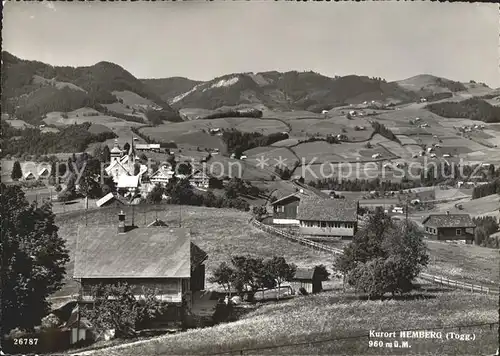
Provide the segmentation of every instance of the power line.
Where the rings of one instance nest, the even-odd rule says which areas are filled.
[[[215,353],[205,354],[206,356],[230,354],[239,352],[241,355],[245,352],[254,351],[274,349],[278,348],[287,347],[308,345],[312,345],[336,341],[348,340],[351,339],[367,338],[371,337],[369,333],[364,333],[364,334],[330,338],[319,340],[310,341],[306,341],[294,343],[275,345],[258,347],[252,348],[238,349],[218,352]],[[473,324],[459,325],[454,325],[438,327],[425,327],[405,329],[395,330],[377,330],[377,332],[395,332],[397,333],[403,331],[421,331],[423,330],[428,331],[435,330],[458,329],[475,327],[484,326],[489,326],[491,330],[495,324],[496,326],[499,322],[492,322],[488,323]]]

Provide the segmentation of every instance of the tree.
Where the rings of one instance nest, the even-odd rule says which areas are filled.
[[[266,261],[264,265],[264,269],[268,272],[269,276],[275,280],[278,288],[277,299],[279,299],[280,289],[283,282],[290,281],[294,277],[296,270],[296,266],[293,264],[288,264],[284,257],[273,256],[272,258]]]
[[[192,172],[192,167],[190,163],[188,162],[182,162],[178,167],[178,173],[184,175],[190,175]]]
[[[229,298],[231,298],[231,286],[235,278],[235,270],[225,262],[221,262],[221,264],[213,271],[212,276],[208,279],[212,283],[216,283],[222,286],[229,294]]]
[[[110,146],[105,145],[102,152],[102,162],[110,162],[111,158],[111,153],[109,147]]]
[[[352,242],[344,248],[344,254],[337,259],[334,268],[344,275],[344,280],[358,291],[367,293],[369,297],[380,297],[387,292],[403,294],[411,290],[413,286],[412,281],[428,263],[428,256],[426,246],[422,238],[422,234],[416,225],[410,222],[394,223],[381,209],[377,209],[375,213],[369,217],[368,222],[364,228],[357,232]]]
[[[124,145],[123,150],[127,153],[128,153],[130,148],[130,145],[127,141]]]
[[[15,181],[20,180],[18,179],[22,178],[22,171],[21,166],[19,161],[15,161],[13,165],[12,171],[11,174],[11,178]]]
[[[321,281],[327,281],[329,278],[330,274],[327,270],[325,265],[321,264],[315,267],[317,275],[319,276]]]
[[[0,214],[2,237],[0,245],[2,260],[2,333],[7,334],[11,329],[18,328],[26,330],[33,330],[34,326],[39,325],[43,316],[49,312],[49,304],[46,299],[51,294],[60,289],[65,272],[65,266],[69,259],[68,251],[65,246],[65,240],[58,236],[58,228],[54,222],[55,218],[50,203],[46,202],[41,205],[29,204],[20,187],[1,184],[0,203]]]
[[[83,314],[92,324],[94,328],[100,332],[110,329],[115,329],[116,336],[122,338],[128,338],[137,336],[136,330],[145,323],[155,318],[162,310],[162,304],[156,296],[158,291],[145,288],[141,291],[141,298],[136,300],[132,287],[128,284],[123,283],[112,285],[98,285],[92,289],[92,293],[94,300],[92,307],[83,308]]]
[[[146,198],[146,199],[149,203],[156,204],[160,203],[162,200],[163,195],[165,190],[160,184],[156,184],[153,188],[148,194]]]
[[[209,188],[217,189],[221,189],[223,188],[223,184],[222,180],[215,177],[209,177]]]
[[[254,258],[246,256],[234,256],[231,261],[235,268],[234,281],[234,286],[240,293],[247,292],[248,298],[251,302],[254,298],[254,296],[258,289],[265,286],[272,287],[273,282],[268,274],[265,270],[263,260],[260,258]]]
[[[91,158],[84,161],[83,166],[79,168],[81,175],[78,183],[80,192],[86,197],[93,199],[102,197],[102,191],[101,186],[99,181],[100,177],[100,173],[101,165],[99,160],[95,158]]]

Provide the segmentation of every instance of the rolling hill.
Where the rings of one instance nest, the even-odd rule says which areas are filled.
[[[177,108],[184,108],[188,107],[208,109],[214,109],[227,106],[249,105],[247,106],[263,105],[269,108],[285,110],[300,110],[319,111],[341,105],[359,103],[369,100],[400,103],[413,101],[418,98],[418,94],[403,88],[396,83],[387,83],[384,79],[353,75],[331,78],[311,71],[307,72],[292,71],[283,73],[272,71],[271,72],[227,74],[209,81],[196,84],[185,92],[169,98],[170,105]],[[159,88],[156,94],[160,94]]]
[[[27,122],[37,123],[41,121],[46,113],[54,111],[69,111],[84,107],[102,109],[101,104],[111,104],[122,100],[113,93],[128,91],[150,101],[167,116],[179,116],[177,111],[173,109],[158,95],[141,81],[120,66],[109,62],[100,62],[94,65],[86,67],[57,67],[37,61],[24,60],[4,51],[2,55],[2,103],[3,111],[14,115],[18,118]]]

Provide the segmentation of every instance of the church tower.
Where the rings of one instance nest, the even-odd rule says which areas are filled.
[[[116,139],[115,138],[114,146],[110,152],[110,160],[112,164],[115,161],[119,161],[122,155],[122,151],[119,146],[118,144],[118,140]]]

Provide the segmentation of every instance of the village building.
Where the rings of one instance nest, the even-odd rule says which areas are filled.
[[[110,153],[110,164],[105,169],[106,175],[111,176],[117,187],[118,191],[122,194],[127,195],[132,195],[138,193],[141,189],[142,180],[148,170],[146,165],[140,164],[139,157],[136,156],[134,140],[131,141],[130,150],[126,153],[119,148],[117,140],[115,140],[115,144]]]
[[[188,178],[191,185],[197,188],[206,189],[209,187],[209,177],[203,170],[199,169],[195,170],[194,171]]]
[[[169,164],[163,164],[157,171],[152,174],[149,178],[150,183],[154,186],[158,184],[162,186],[166,186],[168,182],[172,179],[175,174],[175,173],[172,168]]]
[[[290,285],[297,294],[302,287],[309,294],[318,293],[322,291],[322,278],[318,272],[318,270],[315,266],[315,268],[297,268],[295,273],[293,277],[290,282]]]
[[[125,282],[131,286],[135,294],[136,298],[140,298],[145,287],[156,291],[156,297],[166,304],[167,312],[165,318],[156,322],[169,325],[182,323],[186,308],[190,309],[192,305],[192,293],[204,289],[205,277],[205,268],[204,263],[208,255],[191,241],[190,230],[185,228],[172,228],[160,223],[156,220],[151,226],[141,228],[125,224],[125,215],[122,211],[118,216],[118,220],[116,226],[106,227],[101,226],[81,228],[78,233],[75,258],[74,277],[80,284],[79,303],[88,305],[93,302],[92,288],[100,284],[109,285]]]
[[[474,231],[476,226],[469,214],[431,214],[423,220],[424,232],[426,238],[442,241],[464,241],[469,244],[472,244],[474,240]]]
[[[299,220],[299,230],[301,234],[308,235],[312,237],[331,237],[352,238],[355,234],[357,230],[358,210],[359,202],[346,199],[324,199],[310,198],[308,199],[302,199],[299,204],[296,219]]]

